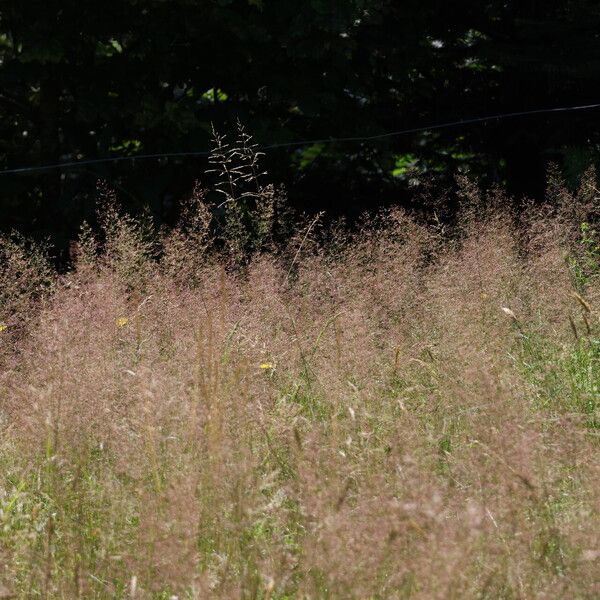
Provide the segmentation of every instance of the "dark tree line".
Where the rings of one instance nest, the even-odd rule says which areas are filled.
[[[335,137],[370,136],[396,130],[490,114],[593,103],[600,100],[600,3],[593,0],[548,1],[396,0],[126,0],[115,2],[92,0],[0,0],[0,169],[131,155],[132,160],[0,176],[0,226],[67,238],[93,209],[95,181],[101,176],[113,185],[126,205],[137,210],[146,204],[159,219],[169,220],[175,203],[207,169],[205,157],[133,160],[139,154],[191,152],[210,148],[212,124],[224,134],[240,119],[260,144]],[[423,182],[449,183],[457,172],[468,170],[486,182],[499,183],[518,195],[541,196],[547,164],[557,161],[573,179],[599,153],[600,109],[497,120],[369,142],[318,144],[269,151],[266,163],[273,179],[287,184],[294,203],[304,208],[352,214],[380,203],[407,199]]]

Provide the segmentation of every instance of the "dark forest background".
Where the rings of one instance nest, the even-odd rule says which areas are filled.
[[[364,136],[499,113],[588,104],[600,101],[600,3],[595,0],[550,1],[378,0],[72,0],[0,0],[0,170],[126,156],[132,159],[13,174],[0,174],[0,229],[51,237],[58,248],[75,235],[80,222],[94,213],[96,180],[106,179],[130,211],[148,208],[160,223],[173,220],[179,199],[189,194],[195,180],[209,178],[205,156],[135,160],[136,155],[205,151],[211,148],[211,123],[221,133],[234,132],[238,117],[259,144],[269,145],[314,139]],[[599,155],[600,109],[498,119],[371,141],[303,145],[269,150],[264,160],[271,179],[286,185],[291,202],[299,209],[351,216],[386,203],[411,203],[428,184],[450,190],[457,172],[469,172],[486,184],[499,184],[517,197],[542,197],[549,163],[558,163],[571,183]]]

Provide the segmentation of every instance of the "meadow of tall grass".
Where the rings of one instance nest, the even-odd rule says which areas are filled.
[[[510,203],[498,190],[484,193],[463,182],[463,200],[456,222],[443,226],[400,210],[388,210],[351,231],[308,221],[275,238],[271,224],[282,214],[267,202],[255,224],[240,216],[236,236],[215,241],[210,212],[200,189],[184,210],[180,226],[167,233],[124,214],[110,197],[100,206],[98,226],[83,228],[69,272],[55,273],[44,249],[13,235],[0,240],[0,598],[74,599],[78,598],[409,599],[590,599],[600,597],[600,264],[596,230],[598,195],[591,174],[573,194],[553,176],[546,203],[509,212]],[[240,235],[259,223],[261,246],[248,247],[257,235]]]

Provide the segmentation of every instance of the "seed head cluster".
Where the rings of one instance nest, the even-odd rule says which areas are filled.
[[[84,227],[72,270],[59,275],[52,270],[46,250],[12,237],[1,239],[0,280],[0,598],[357,598],[424,599],[469,598],[596,598],[600,596],[600,322],[600,267],[595,259],[596,192],[590,175],[574,193],[553,178],[546,204],[508,211],[511,201],[497,191],[482,193],[466,182],[457,224],[445,227],[395,208],[350,230],[305,220],[281,244],[267,243],[248,253],[251,243],[213,243],[209,215],[200,193],[186,210],[191,220],[172,232],[153,232],[149,224],[123,214],[114,202],[103,205],[98,228]]]

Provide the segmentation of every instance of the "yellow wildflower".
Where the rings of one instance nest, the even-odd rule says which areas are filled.
[[[260,367],[260,369],[267,370],[273,369],[274,367],[273,363],[269,362],[264,362],[259,365]]]
[[[4,323],[1,323],[0,321],[0,332],[1,332],[7,329],[8,326]]]
[[[489,295],[487,293],[483,292],[480,295],[481,299],[484,300],[488,299]]]
[[[130,320],[126,317],[120,317],[116,319],[116,325],[119,327],[123,327],[127,325],[129,321]]]

